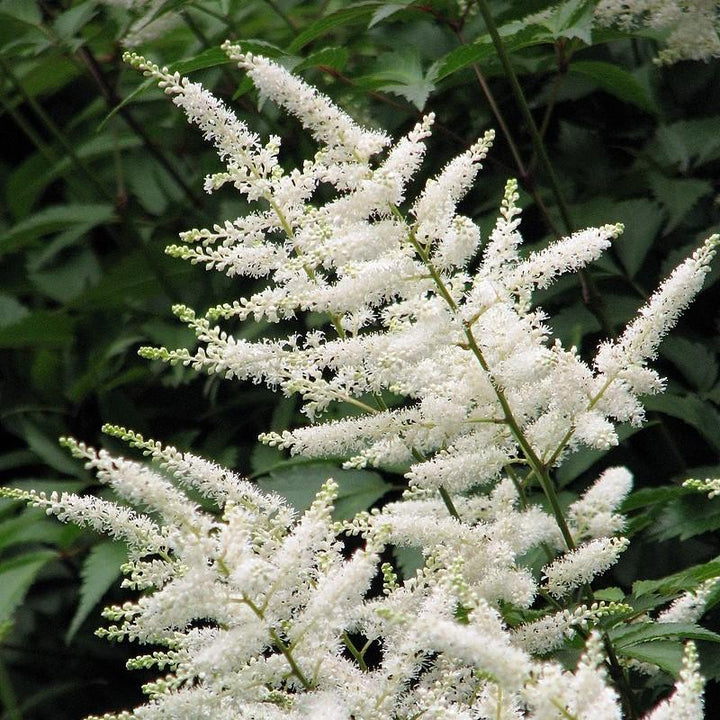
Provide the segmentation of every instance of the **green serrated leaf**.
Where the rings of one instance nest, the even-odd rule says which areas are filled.
[[[335,519],[349,519],[359,512],[367,509],[391,488],[378,473],[365,470],[346,470],[324,463],[309,463],[270,471],[269,477],[258,479],[257,483],[263,490],[276,492],[286,498],[290,504],[300,512],[309,508],[321,486],[328,478],[333,478],[339,486],[334,515]]]
[[[120,575],[120,569],[122,564],[127,561],[127,551],[125,546],[116,542],[106,541],[94,546],[90,551],[85,561],[81,572],[82,582],[80,590],[80,601],[65,637],[65,641],[69,644],[82,624]]]
[[[643,199],[634,199],[612,204],[612,214],[616,219],[612,222],[622,222],[625,227],[624,232],[615,245],[616,250],[628,275],[633,278],[642,266],[649,251],[657,237],[663,222],[663,214],[659,205],[651,200]]]
[[[717,379],[719,367],[716,354],[703,343],[693,341],[676,335],[672,335],[664,340],[660,348],[660,354],[674,364],[693,388],[702,391],[710,390]]]
[[[349,7],[338,10],[316,21],[300,33],[288,46],[288,52],[294,54],[311,42],[334,28],[359,22],[366,17],[373,14],[377,9],[385,5],[380,2],[362,2],[354,3]]]
[[[311,54],[295,66],[294,71],[299,72],[308,68],[323,66],[332,68],[337,70],[341,70],[347,62],[349,55],[347,48],[343,47],[328,47]]]
[[[404,49],[381,55],[374,71],[370,78],[377,89],[396,94],[405,98],[416,106],[419,110],[423,109],[429,95],[435,87],[422,70],[420,55],[417,48],[404,48]]]
[[[82,472],[81,468],[64,449],[60,447],[56,438],[50,438],[36,425],[29,420],[25,420],[20,425],[20,431],[27,444],[34,453],[48,465],[61,473],[77,477]]]
[[[577,38],[590,45],[592,41],[593,13],[595,3],[590,0],[566,0],[565,2],[557,3],[545,11],[532,18],[536,23],[550,32],[552,38],[556,40]]]
[[[609,630],[609,635],[615,648],[619,650],[642,643],[646,643],[649,641],[664,640],[675,638],[720,642],[720,635],[704,628],[694,623],[673,623],[639,622],[615,627]]]
[[[144,253],[137,251],[125,256],[104,273],[102,282],[88,288],[71,302],[71,306],[82,310],[97,309],[107,310],[124,306],[128,302],[157,294],[157,277],[152,268],[148,266],[147,258]],[[186,264],[161,255],[156,262],[166,278],[183,278],[191,274],[193,270]],[[0,330],[0,339],[3,331]]]
[[[650,642],[640,643],[616,649],[619,655],[643,662],[653,664],[674,677],[678,675],[682,666],[684,651],[684,646],[681,642],[666,640],[655,640]]]
[[[64,346],[71,342],[74,324],[72,319],[65,315],[46,311],[36,311],[26,315],[14,323],[0,328],[0,348],[40,347],[57,347]]]
[[[660,126],[653,141],[649,145],[649,152],[664,164],[670,164],[680,172],[685,173],[692,168],[701,166],[720,157],[720,118],[716,116],[687,119]]]
[[[22,467],[26,465],[32,465],[35,461],[35,455],[26,449],[16,450],[0,454],[0,471],[5,471]]]
[[[45,208],[11,228],[0,236],[0,255],[16,250],[29,242],[46,235],[75,226],[81,227],[85,232],[98,225],[111,222],[114,217],[114,207],[109,204],[69,204]]]
[[[4,15],[21,21],[31,25],[36,25],[40,23],[42,19],[42,14],[37,4],[26,0],[2,0],[0,3],[0,15]]]
[[[709,499],[696,493],[683,496],[666,506],[655,520],[651,530],[652,536],[658,540],[664,541],[677,537],[682,541],[708,532],[714,532],[720,529],[720,498]]]
[[[713,192],[713,185],[709,181],[693,178],[669,178],[656,172],[649,176],[649,181],[654,195],[663,206],[668,214],[668,220],[665,226],[664,234],[668,234],[674,230],[701,198],[705,197]]]
[[[720,577],[720,560],[713,560],[706,563],[687,568],[677,573],[655,580],[646,580],[638,581],[633,584],[633,595],[638,598],[655,593],[659,593],[667,598],[697,587],[701,582],[714,578]]]
[[[38,151],[14,169],[6,185],[5,197],[8,206],[15,218],[21,219],[30,214],[35,203],[51,182],[73,170],[74,166],[72,160],[65,155],[52,165],[48,165],[48,159]],[[139,146],[142,142],[134,135],[117,136],[114,132],[90,137],[87,141],[78,143],[75,155],[84,160],[92,160]]]
[[[23,600],[27,592],[40,571],[51,560],[56,557],[56,552],[48,550],[44,550],[20,555],[0,563],[0,622],[8,620]]]
[[[692,494],[691,490],[678,486],[662,486],[664,487],[643,488],[633,492],[625,499],[621,506],[620,511],[624,513],[654,505],[663,504],[682,496]]]
[[[711,404],[694,395],[681,396],[669,393],[661,395],[647,397],[644,401],[646,409],[650,411],[657,411],[679,419],[691,426],[707,441],[716,453],[720,453],[720,412]]]
[[[60,544],[66,527],[52,519],[48,519],[42,510],[28,508],[23,513],[0,522],[0,551],[11,547],[31,543],[42,543],[56,546]]]
[[[599,88],[622,101],[633,105],[653,115],[658,114],[659,110],[652,98],[648,95],[644,87],[631,73],[615,64],[601,61],[575,61],[570,64],[569,71],[589,78],[596,82]]]
[[[220,46],[208,48],[194,57],[179,61],[171,64],[168,68],[173,72],[178,72],[184,75],[197,70],[214,67],[232,62],[224,50]]]
[[[101,273],[100,265],[93,251],[87,246],[73,253],[51,268],[33,271],[29,275],[31,281],[40,293],[61,303],[69,302],[83,292],[87,287],[92,285],[99,280]]]
[[[624,602],[626,597],[624,591],[616,586],[594,591],[593,594],[596,599],[611,602]]]
[[[64,40],[68,40],[89,23],[92,18],[97,14],[98,10],[93,3],[81,3],[62,12],[57,15],[53,23],[54,29],[58,36]]]
[[[429,74],[435,81],[439,81],[468,66],[477,63],[481,65],[490,58],[496,57],[497,53],[494,45],[489,35],[483,35],[471,43],[460,46],[435,62]],[[503,39],[509,53],[513,53],[520,49],[553,41],[548,32],[535,26],[527,26],[517,23],[499,28],[499,33]]]
[[[54,53],[49,53],[39,57],[33,65],[31,70],[23,76],[22,82],[25,92],[36,97],[40,95],[58,91],[79,75],[81,70],[69,59]]]
[[[413,0],[406,0],[406,2],[398,3],[385,3],[374,12],[368,26],[370,29],[384,20],[401,11],[411,5]]]

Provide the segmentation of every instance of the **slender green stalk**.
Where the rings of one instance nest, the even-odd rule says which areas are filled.
[[[529,180],[529,173],[521,157],[520,153],[503,115],[493,95],[481,70],[477,63],[473,63],[472,68],[477,80],[500,127],[500,129],[507,142],[516,165],[523,181]],[[456,34],[462,45],[467,44],[461,29],[455,28]]]
[[[364,659],[363,652],[358,649],[352,641],[347,632],[343,631],[342,636],[343,641],[348,650],[356,661],[357,661],[358,665],[363,672],[368,672],[368,667]]]
[[[233,29],[231,22],[229,17],[213,10],[208,8],[206,4],[201,3],[193,6],[193,8],[210,16],[224,23],[229,29]]]
[[[159,162],[178,185],[195,207],[201,208],[203,204],[198,196],[175,167],[167,158],[158,145],[150,136],[145,129],[136,119],[127,106],[119,107],[118,112],[129,127],[142,141],[146,148]],[[107,81],[100,65],[95,57],[87,47],[81,47],[77,53],[99,90],[109,108],[113,109],[121,104],[121,99]]]
[[[58,155],[53,147],[47,144],[24,115],[0,94],[0,103],[5,110],[13,119],[17,125],[47,162],[51,166],[55,166],[62,158]],[[87,188],[83,180],[71,173],[67,176],[67,181],[81,196],[87,193]]]
[[[271,627],[269,630],[269,634],[275,646],[283,654],[291,668],[292,674],[296,676],[305,689],[309,690],[313,688],[313,684],[308,680],[297,664],[293,656],[291,647],[284,642],[275,629]],[[249,598],[243,595],[241,602],[247,605],[256,615],[261,620],[265,621],[264,612]]]
[[[472,322],[463,321],[463,328],[468,346],[489,378],[510,430],[520,446],[528,462],[535,473],[552,510],[568,549],[575,549],[576,545],[566,521],[546,465],[540,459],[525,436],[516,419],[501,387],[495,382],[488,364],[472,332]],[[454,313],[458,313],[458,307],[437,270],[430,259],[427,251],[417,240],[412,230],[408,239],[427,268],[430,275],[434,281],[438,292]],[[402,217],[398,209],[394,208],[395,215]]]
[[[83,173],[102,196],[112,203],[114,199],[104,186],[102,182],[89,167],[77,154],[72,144],[53,120],[32,95],[26,91],[20,80],[16,76],[7,62],[0,56],[0,69],[10,81],[23,100],[27,104],[53,137],[63,149],[73,164]]]
[[[0,699],[5,710],[4,716],[8,720],[22,720],[22,712],[12,685],[10,674],[8,673],[4,663],[0,660]]]
[[[460,516],[447,490],[441,485],[438,490],[441,497],[450,515],[460,521]],[[411,448],[411,452],[413,456],[418,462],[422,462],[427,459],[424,454],[415,448]]]
[[[82,46],[76,50],[68,48],[66,40],[59,36],[51,24],[43,22],[36,27],[61,51],[83,70],[87,71],[96,85],[109,108],[114,109],[121,104],[121,100],[114,88],[107,82],[101,66],[87,45]],[[166,170],[192,203],[198,208],[203,207],[200,199],[186,182],[183,177],[167,158],[157,144],[148,134],[143,127],[134,117],[129,109],[124,106],[118,108],[118,112],[133,132],[140,138],[147,149]],[[38,0],[39,4],[49,18],[54,18],[54,12],[45,0]]]
[[[280,637],[274,628],[270,628],[270,636],[277,647],[285,657],[291,668],[292,672],[298,679],[306,690],[309,690],[313,688],[313,684],[309,681],[307,679],[302,671],[297,664],[293,656],[290,648]]]
[[[566,521],[546,465],[542,463],[522,431],[516,419],[501,387],[494,381],[493,376],[472,331],[472,322],[463,321],[464,332],[470,349],[489,378],[502,409],[507,423],[535,474],[551,507],[568,549],[575,549],[576,545]],[[458,307],[430,259],[427,251],[417,240],[411,231],[408,239],[427,268],[440,294],[454,313],[458,313]],[[440,493],[449,510],[451,500],[445,489],[441,487]],[[393,208],[394,214],[402,219],[402,215],[397,208]],[[453,515],[458,518],[456,509]]]
[[[33,127],[31,123],[22,115],[23,114],[0,94],[0,102],[7,113],[12,117],[16,124],[28,138],[49,164],[55,164],[59,159],[52,147],[47,144],[40,135]]]
[[[538,159],[548,179],[567,233],[573,233],[575,228],[557,176],[551,163],[541,134],[536,124],[514,69],[508,52],[501,38],[489,7],[487,0],[476,0],[506,74],[521,113],[530,133],[535,155]],[[606,335],[613,337],[612,327],[604,310],[602,298],[596,288],[592,278],[585,272],[581,270],[578,274],[581,283],[583,300],[593,314],[598,320]],[[547,220],[549,216],[543,204],[538,204]],[[533,196],[537,201],[540,195],[534,191]]]
[[[273,0],[264,0],[267,5],[284,21],[293,32],[297,32],[298,28],[297,23]]]
[[[548,178],[565,226],[568,233],[572,233],[574,228],[567,205],[556,174],[549,159],[547,152],[512,64],[510,57],[499,33],[488,4],[487,0],[477,0],[477,3],[506,75],[517,101],[521,113],[529,131],[535,151],[542,166]]]
[[[478,345],[470,327],[466,323],[465,334],[470,348],[491,380],[497,397],[505,414],[508,425],[513,435],[516,439],[535,474],[550,505],[557,523],[569,550],[575,549],[576,545],[566,521],[552,480],[549,475],[547,466],[540,460],[519,426],[501,387],[494,382],[488,365]]]

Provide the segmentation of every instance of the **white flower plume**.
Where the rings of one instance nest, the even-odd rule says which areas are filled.
[[[623,603],[572,605],[595,578],[611,567],[628,544],[619,507],[631,488],[632,476],[623,468],[609,468],[563,515],[550,471],[579,446],[604,449],[618,442],[614,423],[643,420],[642,394],[662,390],[662,381],[646,364],[680,313],[700,290],[719,239],[714,235],[670,276],[618,340],[602,344],[592,366],[551,338],[542,311],[532,305],[532,292],[597,259],[623,229],[618,224],[582,230],[537,252],[522,253],[517,182],[508,181],[494,229],[483,244],[477,224],[456,209],[473,184],[493,141],[490,130],[409,198],[434,117],[422,119],[393,145],[385,133],[361,127],[327,98],[277,64],[226,43],[225,49],[267,97],[298,118],[319,145],[315,156],[294,170],[279,162],[279,139],[262,139],[203,87],[133,54],[127,60],[158,83],[215,147],[226,168],[205,180],[209,192],[230,184],[254,206],[247,216],[188,231],[167,252],[230,275],[266,279],[261,289],[201,313],[181,305],[173,310],[198,336],[199,350],[144,348],[141,354],[300,395],[309,425],[261,437],[266,443],[311,457],[344,456],[347,467],[401,467],[409,484],[402,498],[338,524],[332,515],[338,484],[328,480],[305,513],[211,462],[112,425],[105,430],[149,456],[149,464],[111,456],[70,439],[67,447],[121,498],[119,503],[85,497],[5,491],[67,521],[83,524],[126,541],[130,549],[124,584],[134,599],[106,610],[105,636],[154,646],[129,665],[157,669],[161,676],[144,686],[149,701],[132,711],[106,717],[127,720],[333,717],[360,720],[527,718],[619,719],[621,702],[607,674],[602,629],[591,629],[629,611]],[[698,717],[703,705],[696,658],[690,645],[676,693],[649,717]],[[225,331],[223,321],[252,317],[279,325],[272,338],[252,341]],[[588,642],[574,672],[547,657],[580,631]],[[401,578],[387,558],[405,546],[419,549],[423,562],[416,574]],[[657,618],[691,617],[701,611],[709,592],[704,586]],[[307,312],[321,313],[329,322],[320,329],[285,332],[285,321]],[[335,421],[314,422],[335,402],[355,410]],[[562,610],[534,609],[549,594]],[[543,578],[538,577],[538,552],[548,555]],[[549,513],[535,501],[538,486],[548,500]]]

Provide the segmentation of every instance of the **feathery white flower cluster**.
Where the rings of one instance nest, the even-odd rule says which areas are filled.
[[[114,640],[127,640],[153,646],[153,650],[128,662],[128,668],[157,668],[161,676],[143,686],[149,701],[135,710],[102,716],[104,720],[239,720],[374,720],[516,718],[535,720],[621,718],[619,699],[606,677],[601,637],[593,630],[575,672],[536,656],[551,653],[578,630],[632,608],[618,604],[582,606],[508,629],[500,611],[503,603],[527,608],[535,596],[522,587],[533,584],[532,576],[513,567],[512,558],[553,533],[537,507],[518,513],[512,484],[502,484],[487,498],[467,498],[462,508],[470,523],[439,516],[436,504],[413,498],[342,525],[332,521],[332,503],[338,486],[330,479],[300,518],[280,497],[266,494],[222,467],[111,425],[104,429],[152,456],[153,466],[115,457],[71,440],[64,444],[137,512],[115,503],[82,503],[83,498],[5,491],[67,521],[83,523],[125,539],[130,549],[123,585],[138,594],[135,600],[104,610],[111,625],[98,633]],[[387,544],[420,543],[428,556],[424,568],[401,582],[388,564],[383,566],[384,592],[372,592],[380,557]],[[668,706],[674,711],[702,707],[700,678],[691,656]],[[364,545],[347,558],[338,533],[363,534]],[[201,504],[190,500],[186,492],[207,499]],[[701,714],[688,711],[682,717],[701,720]],[[667,717],[662,704],[652,717]],[[519,594],[508,596],[508,587],[522,588]]]
[[[131,54],[127,59],[161,86],[215,145],[227,168],[206,181],[208,191],[229,183],[258,206],[254,213],[209,229],[191,230],[168,252],[229,274],[269,278],[265,289],[200,315],[183,306],[175,311],[198,335],[200,350],[144,349],[143,354],[301,394],[310,421],[334,402],[351,403],[364,414],[265,436],[266,442],[311,456],[346,456],[350,465],[406,466],[410,486],[403,499],[339,525],[331,520],[335,484],[328,481],[309,510],[297,519],[285,503],[211,463],[113,426],[106,429],[152,457],[159,470],[68,441],[69,448],[136,510],[92,498],[12,492],[66,521],[79,522],[126,540],[130,549],[126,585],[141,593],[136,600],[105,613],[115,623],[104,634],[165,647],[132,662],[170,672],[147,687],[149,702],[118,719],[333,718],[349,720],[520,718],[620,718],[620,703],[605,673],[601,637],[592,631],[576,671],[539,657],[562,647],[565,639],[626,611],[622,605],[577,604],[594,578],[613,564],[627,544],[618,507],[631,488],[632,476],[623,468],[611,468],[563,515],[548,471],[576,446],[606,448],[617,442],[614,421],[642,422],[640,395],[662,389],[661,379],[644,364],[701,285],[719,238],[713,236],[669,278],[620,338],[601,347],[592,367],[549,337],[542,312],[531,306],[531,292],[594,260],[621,231],[619,225],[584,230],[527,256],[521,255],[517,185],[508,182],[499,217],[476,265],[480,231],[456,206],[470,188],[493,139],[490,132],[447,165],[404,210],[408,185],[418,171],[433,118],[429,115],[393,146],[386,134],[363,128],[323,96],[276,64],[227,44],[226,50],[250,75],[262,94],[295,114],[321,146],[313,159],[288,172],[279,161],[279,139],[262,144],[258,136],[203,87]],[[306,311],[325,313],[334,329],[253,342],[232,337],[216,323],[223,318],[255,318],[277,323]],[[414,576],[400,580],[390,565],[383,565],[384,593],[372,587],[381,556],[388,546],[420,548],[425,564]],[[564,611],[539,613],[530,609],[544,592],[563,598]],[[545,492],[554,517],[527,498],[535,483]],[[544,586],[528,558],[537,550],[547,554]],[[346,558],[339,534],[360,535],[361,548]],[[695,669],[689,666],[676,695],[685,699],[688,682],[698,695]],[[315,191],[321,185],[329,201],[320,204]]]
[[[685,593],[679,597],[666,609],[658,615],[657,622],[664,623],[688,623],[697,622],[705,611],[708,600],[720,581],[718,578],[709,578],[692,591]]]
[[[523,463],[536,471],[558,464],[566,452],[582,445],[603,449],[617,443],[614,421],[642,422],[644,412],[638,396],[662,389],[660,377],[644,364],[701,286],[717,242],[715,236],[676,270],[620,338],[601,346],[593,368],[557,343],[549,345],[543,313],[530,305],[532,290],[548,286],[559,274],[581,268],[598,257],[622,228],[613,225],[582,231],[522,258],[516,183],[508,182],[497,225],[483,248],[480,265],[470,274],[468,264],[480,245],[476,224],[455,210],[471,186],[493,139],[489,132],[430,181],[404,214],[406,187],[419,168],[433,116],[427,117],[374,164],[370,158],[390,143],[384,134],[362,128],[324,97],[278,65],[226,45],[229,55],[247,70],[262,94],[294,113],[322,146],[313,160],[287,173],[279,164],[277,138],[264,146],[245,124],[200,86],[132,55],[129,62],[155,78],[216,146],[228,169],[208,179],[208,190],[230,182],[260,208],[242,219],[183,234],[189,245],[168,247],[170,253],[227,273],[269,278],[268,286],[251,296],[211,309],[204,317],[181,305],[175,311],[196,333],[202,345],[198,351],[144,348],[143,354],[300,394],[311,421],[334,401],[349,402],[366,412],[361,416],[263,436],[264,442],[310,456],[347,456],[349,466],[411,465],[407,476],[415,487],[458,493],[497,480],[504,468]],[[215,323],[221,318],[263,319],[276,323],[308,310],[330,316],[335,336],[319,330],[278,340],[249,341],[232,337]],[[335,187],[336,196],[320,206],[312,198],[319,184]],[[405,396],[411,403],[387,407],[387,392]]]
[[[703,480],[697,479],[689,479],[683,482],[683,486],[696,490],[700,492],[704,492],[708,494],[708,498],[711,499],[719,495],[720,495],[720,478],[707,478]]]
[[[639,25],[666,32],[667,36],[664,40],[666,47],[662,49],[658,55],[657,61],[662,64],[669,64],[682,60],[708,60],[720,56],[720,2],[715,0],[615,0],[600,0],[595,10],[595,18],[602,25],[630,29]]]

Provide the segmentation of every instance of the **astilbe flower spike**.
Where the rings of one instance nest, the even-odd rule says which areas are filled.
[[[433,118],[430,114],[393,145],[384,133],[362,127],[321,94],[274,63],[227,44],[225,48],[263,94],[298,118],[320,146],[314,157],[290,172],[279,163],[279,139],[262,143],[258,135],[201,86],[131,53],[127,60],[156,81],[216,148],[226,167],[205,181],[209,192],[229,183],[257,207],[245,217],[186,232],[169,253],[229,274],[268,278],[264,289],[201,314],[181,305],[174,312],[198,334],[199,350],[144,348],[141,354],[299,394],[311,424],[335,401],[353,404],[362,414],[263,436],[264,442],[312,457],[345,456],[348,466],[405,466],[409,487],[402,498],[340,524],[331,517],[337,484],[328,480],[304,514],[215,464],[112,425],[104,429],[149,456],[150,464],[117,458],[69,439],[65,444],[128,505],[80,497],[5,491],[69,522],[79,522],[127,541],[130,550],[125,583],[136,599],[104,612],[111,624],[101,634],[154,646],[131,663],[131,667],[156,667],[162,676],[146,685],[147,704],[107,718],[249,720],[323,718],[342,720],[620,718],[621,700],[607,673],[604,634],[591,628],[627,615],[628,605],[595,603],[588,583],[614,563],[627,544],[618,507],[633,485],[629,471],[611,467],[563,515],[549,472],[577,447],[607,448],[617,442],[616,421],[642,422],[641,394],[661,391],[663,382],[645,364],[702,284],[719,239],[714,235],[665,282],[621,337],[600,347],[593,367],[549,337],[543,312],[531,306],[532,291],[595,260],[622,231],[618,224],[588,229],[521,256],[517,183],[508,181],[496,226],[482,246],[477,225],[457,212],[493,142],[491,131],[452,161],[411,201],[406,190],[420,167]],[[226,318],[282,320],[310,311],[329,316],[329,328],[253,342],[233,337],[217,323]],[[682,710],[684,717],[700,720],[702,683],[691,645],[676,692],[651,718]],[[389,546],[419,548],[424,564],[404,580],[383,562],[383,593],[372,590],[382,555]],[[551,654],[581,632],[586,648],[575,670],[560,665]],[[707,595],[704,590],[666,612],[696,617]],[[545,581],[523,560],[537,550],[546,554]],[[545,492],[553,515],[527,497],[533,481]],[[537,612],[529,608],[548,593],[567,604]],[[341,535],[360,537],[360,548],[346,558]],[[314,198],[320,183],[336,192],[324,205]]]
[[[628,30],[638,26],[666,32],[665,46],[659,53],[657,59],[658,64],[669,64],[683,60],[700,60],[707,61],[720,56],[720,3],[716,0],[623,0],[600,0],[595,10],[595,17],[598,23],[605,26],[616,26]]]

